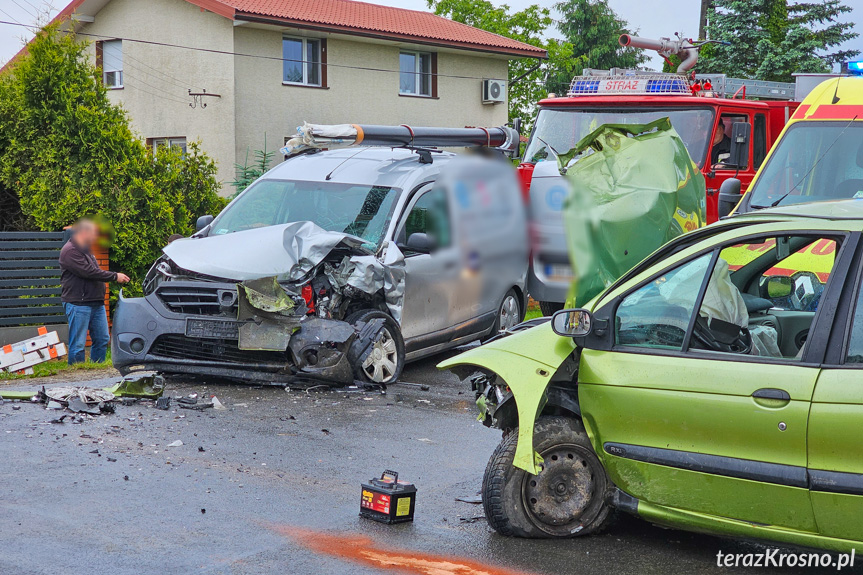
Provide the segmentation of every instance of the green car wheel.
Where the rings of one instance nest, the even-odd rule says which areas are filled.
[[[613,520],[613,510],[605,500],[610,484],[605,472],[591,446],[585,430],[579,421],[564,417],[541,417],[535,426],[534,437],[537,450],[544,459],[540,473],[535,476],[512,465],[518,437],[517,429],[506,435],[493,454],[487,466],[483,480],[482,495],[485,514],[490,526],[503,535],[536,538],[558,538],[579,536],[599,532]]]

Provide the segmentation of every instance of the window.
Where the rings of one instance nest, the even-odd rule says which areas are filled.
[[[399,93],[403,95],[411,95],[432,97],[436,95],[436,75],[434,54],[428,53],[401,51],[399,57],[399,67],[400,71],[399,80]]]
[[[666,273],[626,296],[618,308],[615,319],[615,344],[621,345],[676,350],[682,350],[689,322],[696,305],[700,289],[705,277],[712,255],[706,254]]]
[[[744,152],[741,166],[735,166],[729,163],[733,161],[730,156],[731,150],[731,137],[734,123],[749,123],[749,116],[739,115],[724,115],[721,116],[715,132],[711,152],[711,166],[715,166],[720,169],[731,169],[735,170],[748,168],[749,160],[749,149]]]
[[[213,235],[219,235],[292,222],[310,221],[326,230],[355,235],[367,241],[369,250],[375,251],[382,240],[391,218],[400,191],[395,188],[378,186],[280,180],[261,179],[251,185],[215,219],[211,227]]]
[[[319,39],[294,38],[284,37],[283,42],[283,83],[301,85],[321,87],[325,86],[323,60],[325,54],[324,41]]]
[[[863,162],[857,163],[863,156],[863,122],[841,121],[811,121],[794,123],[789,126],[781,140],[775,145],[770,157],[754,184],[750,189],[752,207],[758,208],[841,199],[863,198]]]
[[[400,239],[405,242],[413,233],[424,233],[431,237],[437,247],[445,247],[451,244],[451,229],[446,190],[442,188],[437,188],[421,195],[409,212]]]
[[[156,154],[159,148],[165,146],[170,146],[180,150],[184,156],[186,152],[186,137],[173,137],[171,138],[150,138],[147,140],[147,144],[151,149],[154,155]]]
[[[698,109],[648,108],[613,109],[605,108],[598,109],[568,107],[564,109],[555,109],[545,108],[539,111],[532,136],[525,151],[525,161],[532,162],[547,160],[556,160],[556,154],[563,154],[573,149],[580,140],[601,125],[607,123],[640,124],[648,123],[663,117],[668,117],[681,138],[693,160],[701,168],[709,151],[710,135],[714,120],[714,112],[709,108]]]
[[[103,78],[103,82],[106,87],[110,89],[118,89],[123,87],[123,71],[122,40],[111,40],[97,43],[97,66],[102,68]]]
[[[834,264],[837,244],[836,239],[813,236],[778,236],[725,247],[720,253],[695,321],[691,347],[695,349],[797,360],[802,358],[803,348]]]
[[[753,133],[753,167],[756,171],[760,167],[766,157],[767,151],[766,116],[763,114],[755,114]]]

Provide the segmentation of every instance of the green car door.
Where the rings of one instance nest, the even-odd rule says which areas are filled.
[[[817,528],[810,500],[807,470],[807,423],[824,347],[806,344],[808,334],[826,322],[829,282],[813,287],[805,269],[795,270],[807,280],[796,298],[794,279],[770,280],[781,262],[820,241],[844,241],[844,237],[808,231],[758,233],[750,227],[745,238],[728,232],[695,246],[691,255],[664,269],[657,265],[627,290],[613,291],[594,307],[595,324],[608,326],[610,350],[584,349],[579,374],[579,399],[586,426],[594,446],[615,485],[633,497],[652,504],[720,517],[815,532]]]
[[[860,438],[863,427],[863,301],[860,276],[854,281],[848,281],[836,315],[839,319],[829,342],[827,357],[816,386],[809,421],[808,461],[812,504],[819,530],[822,535],[841,539],[863,541],[863,443]]]

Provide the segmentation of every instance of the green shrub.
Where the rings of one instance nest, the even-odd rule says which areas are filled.
[[[100,214],[114,227],[115,241],[111,248],[112,268],[126,273],[134,280],[127,291],[136,292],[145,273],[172,233],[192,234],[197,216],[220,211],[226,201],[217,195],[216,165],[195,143],[190,144],[185,155],[165,145],[154,155],[132,131],[125,111],[108,100],[97,69],[86,59],[86,44],[51,25],[40,32],[28,46],[27,54],[18,60],[0,78],[0,194],[15,195],[29,224],[44,230],[59,230],[84,216]]]

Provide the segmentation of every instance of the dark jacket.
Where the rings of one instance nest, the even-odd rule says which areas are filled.
[[[95,258],[91,253],[80,248],[70,239],[62,248],[59,259],[61,271],[61,302],[82,305],[103,303],[106,290],[106,281],[116,281],[117,277],[116,272],[105,271],[100,268]]]

